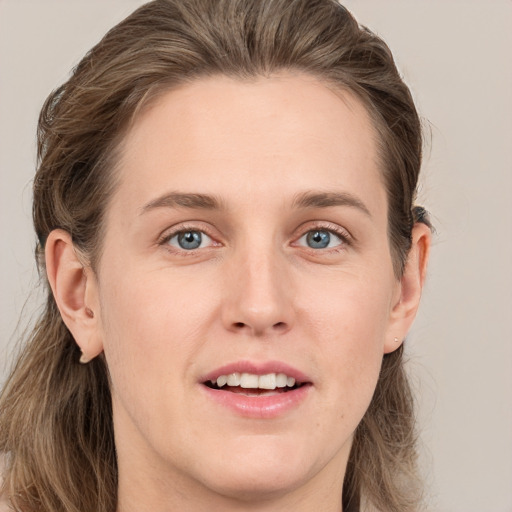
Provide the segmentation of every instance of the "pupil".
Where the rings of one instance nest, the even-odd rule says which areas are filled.
[[[201,245],[202,237],[200,232],[193,231],[191,232],[187,232],[181,233],[178,237],[178,242],[181,248],[188,250],[196,249]]]
[[[308,245],[312,248],[321,248],[319,249],[325,248],[329,245],[330,241],[330,234],[326,231],[313,231],[307,234],[307,239]]]

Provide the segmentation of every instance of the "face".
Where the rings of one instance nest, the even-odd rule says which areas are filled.
[[[351,94],[334,91],[310,76],[288,74],[244,82],[222,77],[204,79],[166,93],[140,115],[125,138],[118,168],[119,185],[106,214],[106,235],[98,270],[97,295],[101,319],[98,330],[111,374],[115,428],[121,482],[136,470],[140,477],[196,492],[248,498],[296,492],[309,486],[341,485],[353,433],[372,399],[384,351],[397,333],[393,312],[400,295],[400,284],[394,276],[387,233],[387,201],[376,151],[375,134],[365,109]]]

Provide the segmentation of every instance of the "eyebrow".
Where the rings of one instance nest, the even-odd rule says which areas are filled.
[[[211,195],[195,193],[191,193],[169,192],[145,204],[141,209],[141,214],[159,208],[178,208],[213,210],[220,210],[225,209],[222,201],[218,198]],[[339,206],[347,206],[355,208],[364,213],[371,218],[371,213],[364,203],[358,198],[350,193],[342,192],[319,192],[309,191],[296,195],[292,203],[293,207],[298,209],[315,208],[325,208]]]
[[[366,205],[357,197],[347,192],[304,192],[296,196],[293,202],[294,207],[299,208],[325,208],[339,206],[347,206],[355,208],[359,210],[371,218],[372,217],[370,212]]]
[[[169,192],[145,204],[141,209],[141,214],[159,208],[174,208],[178,207],[192,209],[217,210],[223,209],[222,201],[214,196],[210,195],[195,193],[189,193]]]

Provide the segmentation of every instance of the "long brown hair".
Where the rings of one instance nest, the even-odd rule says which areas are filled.
[[[377,130],[381,168],[388,195],[389,238],[397,279],[402,273],[411,242],[411,231],[415,220],[414,198],[421,161],[422,144],[420,122],[411,95],[399,74],[387,45],[369,30],[359,25],[346,9],[333,0],[157,0],[143,6],[107,33],[79,64],[68,81],[50,95],[41,112],[38,130],[38,170],[35,178],[33,215],[38,241],[36,254],[40,270],[44,270],[44,244],[51,229],[66,229],[93,270],[101,255],[103,213],[116,185],[115,165],[121,140],[140,109],[164,90],[208,75],[221,74],[240,79],[267,75],[282,70],[299,70],[355,94],[366,107]],[[63,322],[45,277],[48,294],[46,305],[0,397],[0,452],[6,456],[4,491],[16,511],[115,512],[117,500],[117,474],[108,369],[102,356],[85,366],[78,364],[79,350]],[[415,431],[411,392],[403,369],[402,348],[384,356],[379,380],[371,405],[355,433],[341,498],[345,512],[366,506],[385,511],[417,511],[421,492],[416,475]]]

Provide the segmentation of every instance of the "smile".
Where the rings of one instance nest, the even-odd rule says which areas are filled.
[[[230,388],[236,388],[258,390],[274,390],[278,389],[283,391],[287,388],[293,388],[296,384],[296,379],[283,373],[270,373],[262,375],[235,372],[225,375],[221,375],[217,378],[209,381],[212,387],[218,389],[226,388],[227,390],[236,392],[236,390]]]
[[[265,419],[276,418],[300,406],[311,390],[312,384],[305,375],[286,365],[278,363],[255,364],[247,362],[241,362],[236,364],[220,368],[202,380],[202,388],[210,399],[219,404],[230,409],[238,415],[244,417]]]

